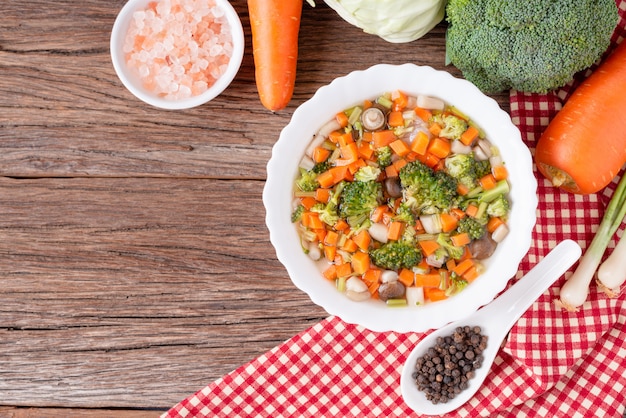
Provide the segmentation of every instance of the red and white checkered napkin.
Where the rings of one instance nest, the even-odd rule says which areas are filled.
[[[426,334],[377,333],[330,317],[207,386],[170,409],[163,417],[215,416],[220,417],[281,417],[370,416],[375,417],[416,416],[402,399],[399,382],[402,366],[413,347]],[[553,302],[566,278],[562,278],[537,300],[512,329],[481,389],[468,403],[447,416],[532,417],[622,417],[626,400],[626,294],[610,300],[592,284],[588,300],[577,313],[568,313],[556,308]],[[529,270],[560,241],[567,238],[577,241],[584,250],[591,240],[616,183],[612,183],[602,194],[585,196],[573,195],[555,189],[537,172],[539,198],[538,217],[531,248],[513,282]],[[532,152],[540,134],[573,87],[569,87],[549,95],[511,93],[511,115]],[[621,28],[625,28],[626,4],[626,0],[621,3]],[[615,36],[615,42],[621,41],[623,30]]]

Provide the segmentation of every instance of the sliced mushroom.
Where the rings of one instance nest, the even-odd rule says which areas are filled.
[[[381,108],[376,106],[372,106],[362,112],[361,117],[361,122],[365,130],[373,131],[381,129],[385,126],[386,119],[385,112]]]
[[[497,246],[497,242],[493,240],[489,234],[484,234],[480,239],[474,240],[469,244],[469,248],[470,252],[475,259],[485,259],[491,256],[495,250]]]
[[[397,198],[402,196],[402,189],[399,177],[395,176],[393,177],[388,177],[384,180],[383,184],[384,190],[389,196],[393,198]]]
[[[390,299],[394,299],[399,298],[404,296],[405,292],[405,286],[399,281],[393,281],[391,282],[383,283],[379,286],[378,290],[379,298],[384,301]]]

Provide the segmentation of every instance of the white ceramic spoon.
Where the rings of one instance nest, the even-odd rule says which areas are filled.
[[[545,291],[578,260],[582,252],[578,244],[571,240],[565,240],[558,245],[531,270],[515,284],[490,303],[466,318],[449,324],[433,332],[418,343],[409,356],[403,368],[401,376],[401,392],[406,403],[417,413],[429,415],[441,415],[456,409],[468,401],[478,391],[487,375],[504,339],[511,328],[519,318],[532,304]],[[468,381],[468,387],[446,403],[434,404],[426,398],[424,392],[419,391],[412,376],[416,362],[429,348],[435,345],[437,337],[451,335],[458,326],[481,326],[481,333],[488,337],[487,346],[483,352],[484,360],[481,367],[475,371],[475,376]]]

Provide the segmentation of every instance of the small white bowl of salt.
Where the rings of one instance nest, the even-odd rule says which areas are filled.
[[[215,98],[229,86],[240,68],[244,51],[244,37],[242,25],[237,13],[228,0],[129,0],[119,13],[113,26],[110,44],[113,66],[124,86],[139,99],[153,106],[164,109],[186,109],[201,105]]]

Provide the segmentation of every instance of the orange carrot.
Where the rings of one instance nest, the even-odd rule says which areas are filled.
[[[508,178],[508,171],[506,167],[502,164],[499,164],[492,167],[492,173],[497,182],[498,181]]]
[[[392,107],[394,111],[401,111],[407,106],[408,102],[408,96],[403,92],[399,90],[397,90],[392,93]],[[402,125],[397,125],[400,126]]]
[[[349,224],[343,219],[338,219],[333,226],[334,230],[343,232],[349,229]]]
[[[398,276],[398,281],[400,281],[404,286],[409,287],[413,286],[414,284],[415,278],[415,274],[412,270],[404,268],[399,271]]]
[[[474,204],[469,204],[465,211],[465,212],[468,216],[475,217],[478,213],[478,206]]]
[[[622,42],[615,50],[574,92],[549,124],[538,141],[535,153],[535,160],[539,170],[553,185],[571,193],[584,194],[596,193],[609,184],[618,173],[626,161],[626,118],[615,115],[616,109],[626,109],[626,42]]]
[[[369,286],[374,283],[379,283],[380,278],[382,273],[380,269],[374,268],[369,268],[362,276],[362,280]]]
[[[404,126],[404,119],[403,115],[401,111],[392,111],[390,112],[389,112],[387,121],[389,126],[394,127]]]
[[[341,154],[342,158],[348,161],[353,162],[357,160],[358,158],[358,148],[356,142],[352,142],[350,143],[340,147]]]
[[[355,242],[351,239],[346,239],[341,248],[342,250],[353,253],[354,252],[356,252],[358,248]]]
[[[421,108],[417,106],[414,110],[417,116],[425,122],[428,122],[431,117],[432,117],[432,113],[430,110]]]
[[[387,146],[398,138],[392,130],[379,130],[381,131],[376,131],[372,133],[372,139],[374,147],[377,148]]]
[[[423,274],[415,274],[415,286],[420,287],[438,287],[440,283],[441,277],[438,271],[433,273]]]
[[[252,36],[253,55],[255,67],[255,80],[261,102],[268,110],[277,111],[285,108],[290,101],[294,91],[298,53],[298,40],[302,9],[302,0],[247,0]]]
[[[427,134],[423,131],[419,131],[415,136],[411,145],[411,150],[416,153],[422,155],[426,153],[428,146],[430,140]]]
[[[452,271],[456,274],[460,276],[464,273],[470,268],[474,266],[474,263],[472,259],[465,259],[457,264]]]
[[[457,228],[458,222],[458,218],[455,216],[451,214],[446,213],[442,213],[441,215],[440,213],[440,220],[443,232],[448,232],[452,231]]]
[[[352,268],[350,263],[343,263],[337,265],[337,276],[340,277],[346,277],[352,274]]]
[[[339,236],[337,232],[330,230],[326,232],[326,235],[324,240],[324,244],[328,246],[335,246],[337,243]]]
[[[300,199],[301,204],[308,210],[312,208],[317,202],[315,198],[307,196]]]
[[[315,192],[315,199],[319,202],[326,203],[329,201],[330,197],[330,191],[329,189],[321,188],[317,188]]]
[[[419,245],[425,255],[428,256],[434,253],[440,246],[435,240],[419,240]]]
[[[488,221],[486,227],[487,231],[491,233],[495,231],[498,227],[504,223],[504,221],[499,217],[491,217]]]
[[[434,123],[430,125],[429,130],[432,134],[436,136],[439,135],[442,129],[441,125],[438,124],[438,123]]]
[[[463,144],[467,145],[471,145],[474,141],[477,137],[478,139],[479,132],[477,128],[473,126],[469,126],[466,131],[461,134],[460,139]]]
[[[370,258],[367,252],[358,251],[352,255],[351,263],[352,269],[356,274],[363,274],[369,269],[370,263]]]
[[[348,117],[346,113],[342,111],[343,112],[338,112],[335,116],[336,119],[339,124],[342,128],[346,127],[348,125],[349,121]]]
[[[337,277],[337,269],[336,265],[332,264],[330,266],[323,271],[323,275],[326,279],[331,280],[335,280]]]
[[[367,251],[371,242],[371,237],[367,229],[364,229],[361,231],[353,237],[353,240],[358,247],[363,251]]]
[[[316,147],[314,150],[313,154],[313,158],[314,162],[319,163],[326,161],[330,155],[331,151],[327,149],[322,147]]]
[[[399,156],[402,157],[406,156],[410,151],[410,149],[406,143],[402,139],[398,139],[389,144],[389,145],[393,152]]]
[[[389,225],[387,237],[390,240],[396,241],[400,239],[404,230],[404,222],[394,221]]]
[[[479,276],[479,272],[475,265],[470,267],[470,268],[463,273],[462,278],[471,283],[473,281]]]
[[[451,149],[451,145],[449,140],[445,138],[439,137],[434,137],[430,142],[428,148],[428,152],[434,155],[439,158],[443,158],[447,157],[450,153]]]
[[[453,245],[459,247],[465,246],[465,245],[469,244],[471,240],[469,234],[465,232],[449,236],[451,240]]]
[[[336,246],[324,246],[324,255],[327,261],[332,262],[334,259],[336,255],[336,250],[337,252]]]
[[[425,287],[424,290],[424,297],[432,302],[443,300],[447,298],[445,291],[440,289],[436,287]]]
[[[490,173],[480,178],[479,181],[480,186],[485,190],[493,189],[496,185],[497,183],[495,177]]]

